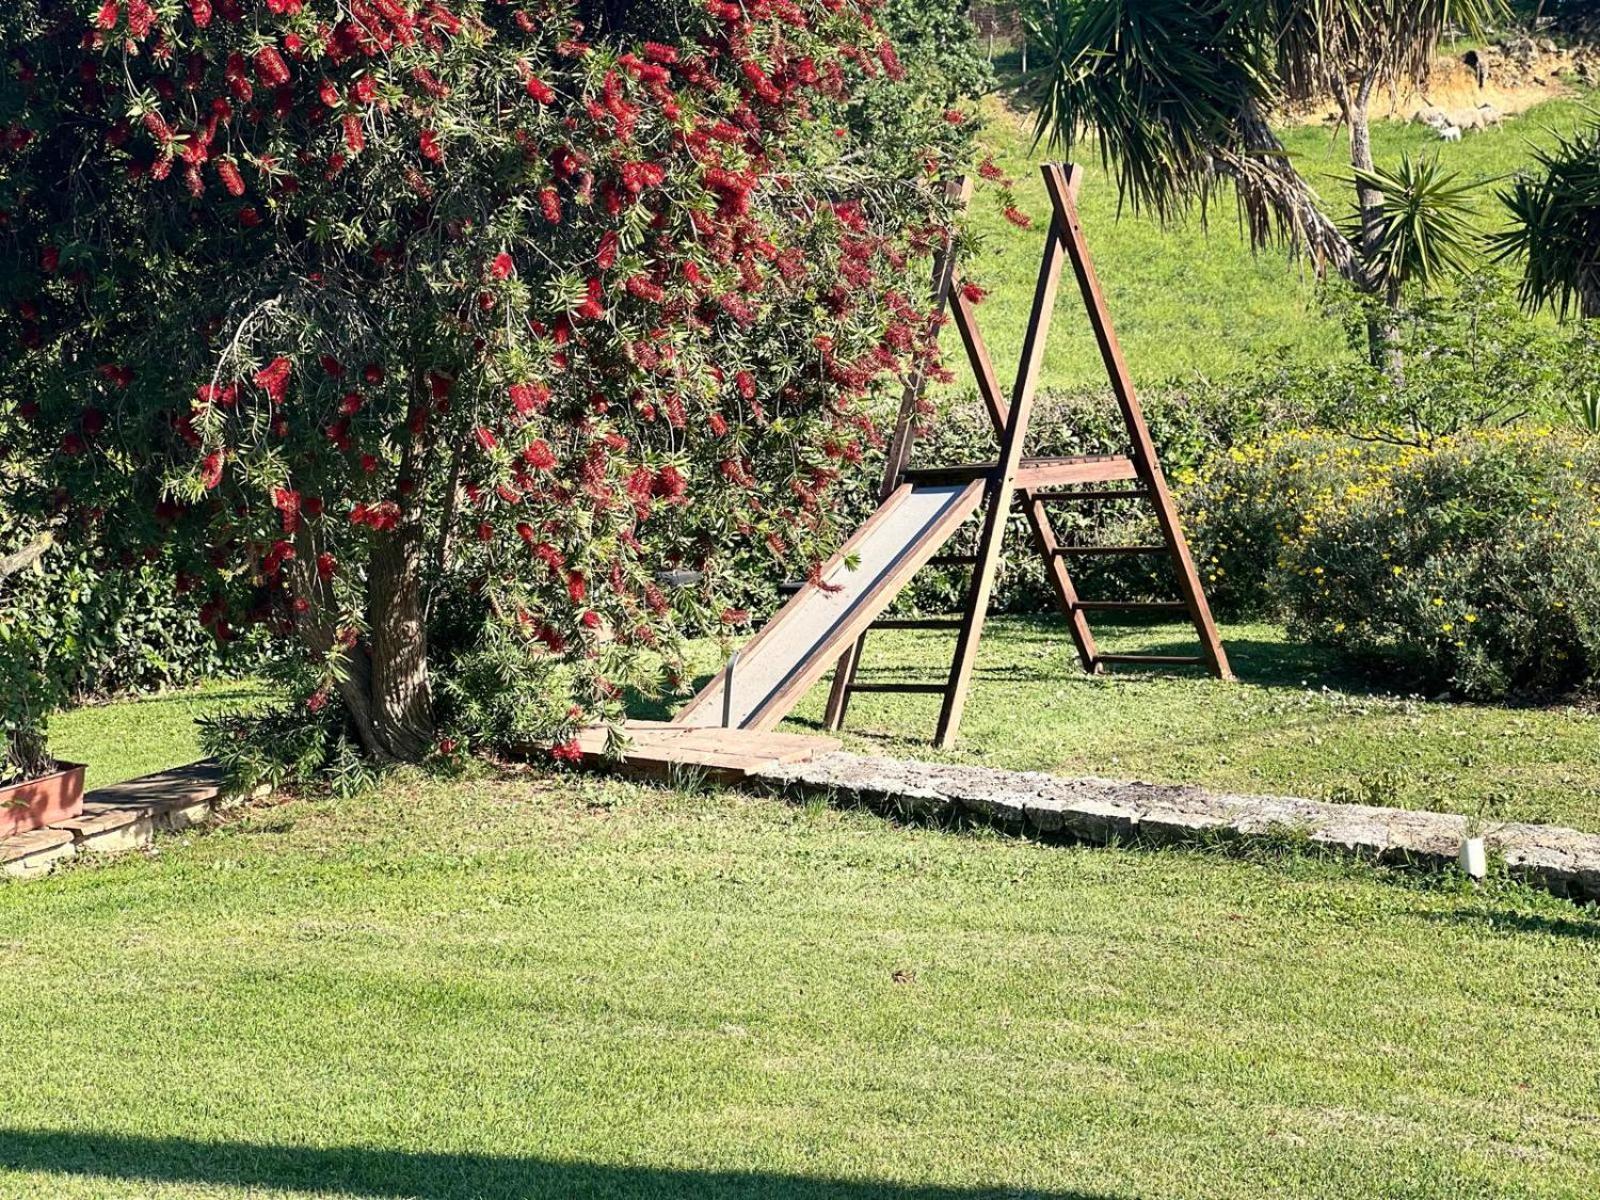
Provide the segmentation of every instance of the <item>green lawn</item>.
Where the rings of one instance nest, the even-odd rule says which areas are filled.
[[[395,782],[350,802],[298,800],[163,844],[161,852],[0,889],[0,1195],[22,1199],[684,1197],[870,1200],[1187,1197],[1589,1197],[1600,1188],[1600,920],[1561,901],[1498,884],[1480,891],[1298,857],[1250,862],[1202,853],[1072,848],[897,824],[872,816],[718,792],[691,795],[582,778]]]
[[[1164,227],[1151,216],[1118,211],[1117,187],[1099,165],[1095,146],[1081,146],[1077,152],[1087,169],[1080,206],[1106,295],[1136,383],[1147,386],[1198,372],[1218,376],[1282,362],[1319,363],[1347,352],[1341,329],[1323,316],[1310,267],[1269,249],[1253,255],[1240,235],[1231,196],[1222,191],[1213,207],[1208,228],[1195,218]],[[979,311],[998,369],[1008,386],[1025,331],[1049,208],[1036,166],[1049,152],[1031,148],[1031,117],[1019,116],[992,97],[983,106],[988,123],[982,141],[1002,168],[1019,179],[1020,207],[1035,218],[1035,229],[1022,232],[1002,219],[992,194],[981,187],[972,207],[973,226],[983,236],[983,250],[968,272],[993,293]],[[1593,118],[1593,104],[1561,100],[1537,107],[1494,130],[1467,135],[1460,143],[1445,144],[1422,126],[1384,121],[1374,127],[1375,155],[1381,164],[1395,164],[1402,153],[1438,155],[1450,169],[1485,185],[1530,162],[1530,145],[1551,143],[1553,130],[1568,131]],[[1040,384],[1046,388],[1103,384],[1104,375],[1078,294],[1069,279],[1061,292]],[[1315,180],[1331,211],[1342,215],[1349,206],[1347,139],[1318,126],[1289,130],[1285,144],[1302,170]],[[1500,210],[1486,185],[1479,207],[1486,227],[1500,224]],[[953,332],[946,352],[951,362],[962,361]],[[957,373],[960,387],[970,386],[964,364]]]
[[[1086,774],[1468,813],[1491,799],[1507,819],[1555,823],[1600,832],[1600,713],[1593,706],[1505,707],[1388,696],[1333,668],[1326,654],[1288,641],[1281,629],[1266,625],[1225,625],[1223,633],[1239,683],[1222,684],[1197,669],[1118,668],[1104,677],[1085,676],[1059,619],[1001,617],[989,621],[957,750],[943,754],[930,745],[940,698],[868,693],[853,699],[845,737],[855,750],[1081,775]],[[939,681],[949,669],[953,634],[892,631],[872,634],[862,680]],[[1095,626],[1105,649],[1126,652],[1194,653],[1193,632],[1184,626]],[[798,732],[816,729],[827,687],[817,686],[787,725]]]
[[[100,787],[195,761],[202,756],[195,719],[260,699],[265,693],[251,682],[221,681],[191,690],[147,696],[67,711],[53,718],[50,727],[50,751],[60,759],[87,763],[86,788]]]

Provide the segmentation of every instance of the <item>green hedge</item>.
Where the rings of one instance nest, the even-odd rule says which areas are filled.
[[[1570,431],[1523,427],[1463,434],[1423,448],[1383,446],[1305,432],[1279,434],[1219,458],[1189,495],[1194,534],[1212,592],[1230,607],[1276,610],[1295,635],[1332,648],[1381,674],[1391,686],[1487,699],[1546,695],[1592,684],[1600,672],[1600,440]]]

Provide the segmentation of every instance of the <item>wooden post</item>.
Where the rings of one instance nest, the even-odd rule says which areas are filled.
[[[1174,558],[1180,590],[1201,641],[1203,655],[1214,674],[1223,679],[1234,678],[1200,581],[1112,323],[1087,245],[1075,202],[1082,169],[1048,163],[1043,169],[1054,212],[1054,225],[1061,228],[1093,330],[1125,423],[1133,443],[1133,458],[1142,480],[1150,490],[1165,543]]]
[[[1031,413],[1065,255],[1066,234],[1059,213],[1052,220],[1039,275],[1010,408],[1007,412],[999,462],[989,483],[989,495],[972,583],[936,734],[936,744],[944,749],[954,745],[965,705],[975,659],[987,613]],[[1080,173],[1075,169],[1069,186],[1075,190]],[[1048,185],[1051,167],[1044,168]]]

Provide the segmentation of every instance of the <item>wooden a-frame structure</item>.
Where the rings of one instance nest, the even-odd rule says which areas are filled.
[[[917,412],[926,380],[920,375],[909,383],[903,397],[879,494],[882,503],[907,485],[986,480],[976,553],[926,558],[927,564],[971,567],[972,573],[964,610],[958,619],[877,619],[869,628],[956,628],[959,634],[948,678],[943,684],[861,682],[857,677],[867,637],[865,629],[838,659],[826,712],[828,729],[840,729],[855,692],[929,692],[944,696],[935,739],[942,748],[953,744],[962,718],[1010,512],[1022,511],[1085,670],[1096,674],[1109,664],[1201,664],[1221,679],[1233,677],[1108,312],[1075,205],[1083,171],[1077,166],[1049,163],[1040,167],[1053,210],[1031,312],[1010,401],[1005,400],[971,302],[963,293],[950,247],[934,267],[934,313],[948,311],[959,333],[1000,448],[997,462],[957,467],[911,468]],[[1025,459],[1024,448],[1061,274],[1070,262],[1130,441],[1127,455]],[[1082,600],[1067,567],[1073,556],[1101,554],[1168,555],[1175,569],[1180,598],[1172,601]],[[1162,540],[1152,545],[1077,546],[1060,544],[1048,511],[1057,504],[1087,504],[1140,500],[1153,506]],[[1087,618],[1091,612],[1183,612],[1192,622],[1201,647],[1195,656],[1112,654],[1100,651]],[[954,185],[954,198],[966,201],[971,184]]]

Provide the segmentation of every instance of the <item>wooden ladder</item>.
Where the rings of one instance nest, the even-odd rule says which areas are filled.
[[[903,483],[984,475],[987,486],[976,553],[936,556],[929,565],[970,567],[972,572],[963,613],[959,618],[886,618],[873,623],[872,629],[954,629],[958,637],[949,676],[943,683],[862,682],[857,678],[867,635],[863,635],[839,658],[825,714],[831,731],[842,727],[852,694],[859,692],[917,692],[943,695],[935,742],[946,749],[954,744],[964,710],[1010,513],[1020,507],[1086,672],[1099,673],[1109,664],[1204,665],[1220,679],[1233,677],[1112,324],[1075,206],[1082,168],[1051,163],[1041,167],[1053,214],[1010,403],[1004,399],[972,305],[960,288],[952,250],[947,246],[934,265],[933,312],[950,310],[1000,446],[999,461],[972,467],[910,469],[918,408],[926,381],[920,374],[907,381],[879,495],[884,499]],[[1028,460],[1023,453],[1061,273],[1070,260],[1131,443],[1128,455]],[[1073,557],[1164,553],[1174,563],[1181,599],[1169,601],[1082,600],[1067,565]],[[1090,504],[1141,500],[1153,505],[1161,535],[1158,545],[1063,546],[1051,525],[1049,507],[1058,504]],[[1100,651],[1087,619],[1094,612],[1187,613],[1199,638],[1200,652],[1194,655],[1113,654]],[[966,180],[951,185],[951,198],[965,204],[972,188]],[[1089,485],[1076,490],[1047,490],[1071,485]]]

